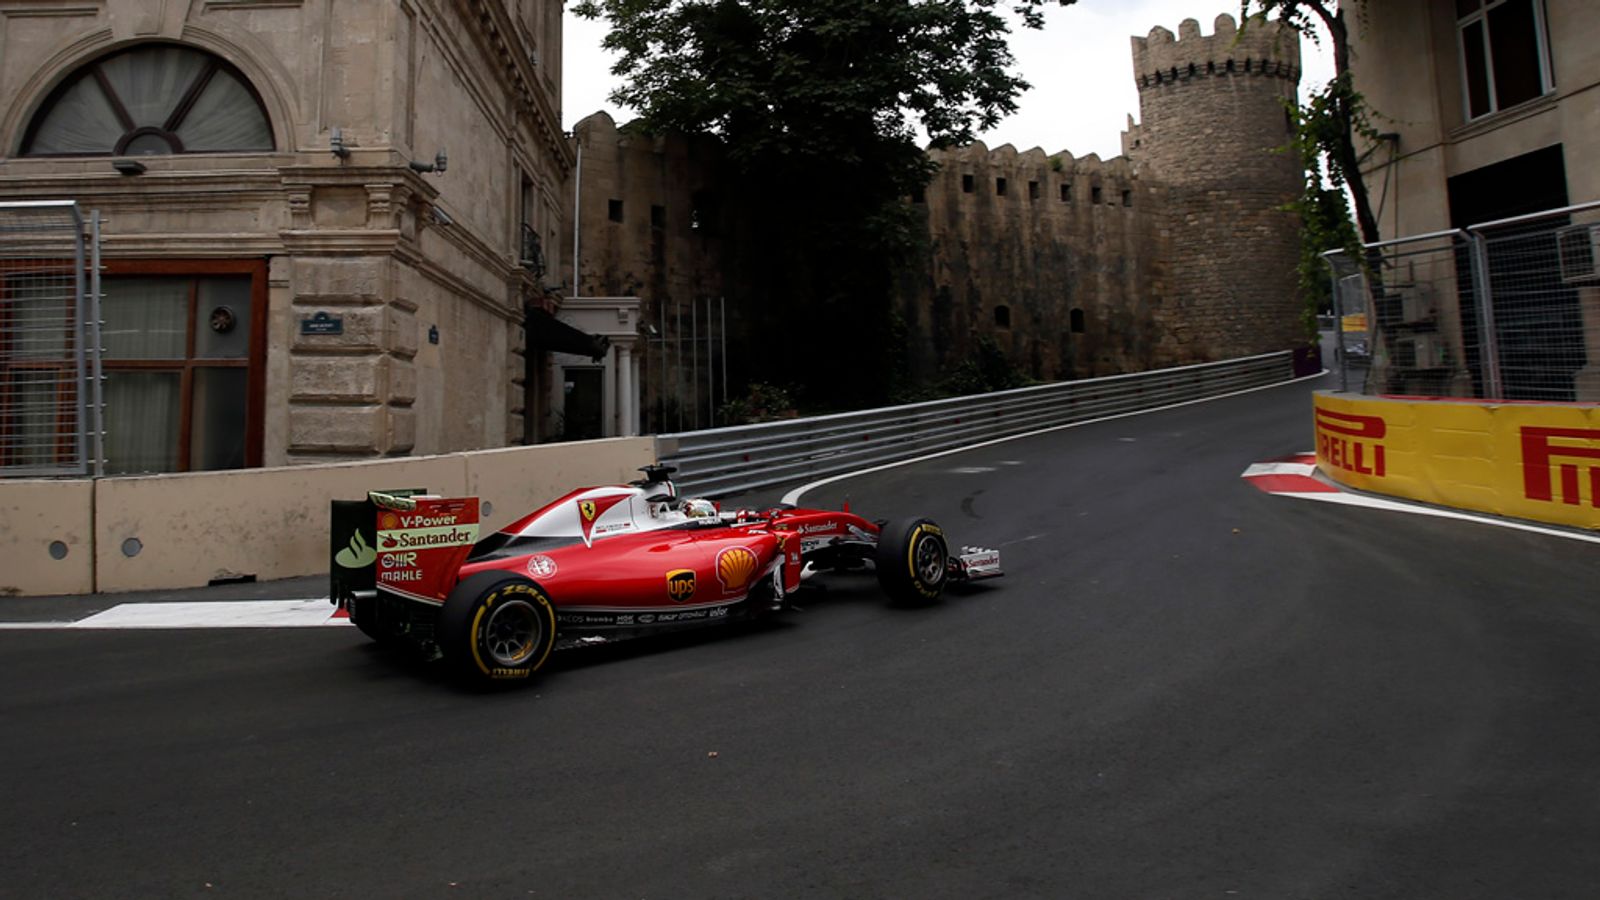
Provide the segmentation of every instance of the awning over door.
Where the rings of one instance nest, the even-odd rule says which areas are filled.
[[[603,358],[609,351],[610,341],[606,337],[589,334],[559,320],[542,309],[530,307],[526,313],[527,346],[529,350],[541,350],[585,356],[597,361]]]

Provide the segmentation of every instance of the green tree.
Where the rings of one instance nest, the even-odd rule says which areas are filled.
[[[885,345],[892,327],[892,272],[914,245],[911,211],[903,201],[928,183],[932,165],[916,141],[919,126],[936,146],[966,143],[1016,109],[1016,97],[1029,86],[1015,74],[1007,39],[1012,24],[1041,27],[1043,0],[799,0],[584,0],[573,8],[581,16],[606,19],[610,29],[603,45],[620,54],[612,72],[624,80],[610,99],[639,111],[638,126],[648,132],[710,132],[720,137],[749,211],[738,237],[756,253],[747,256],[749,275],[761,285],[760,303],[787,344],[830,350],[835,363],[809,371],[807,406],[843,405],[883,399],[891,381]]]
[[[1325,178],[1324,164],[1326,140],[1320,133],[1330,127],[1331,118],[1325,111],[1329,98],[1326,92],[1316,92],[1303,107],[1291,107],[1290,114],[1295,127],[1291,143],[1285,150],[1296,154],[1305,173],[1301,193],[1289,206],[1299,217],[1301,228],[1298,280],[1304,302],[1303,323],[1307,344],[1315,344],[1318,337],[1317,314],[1331,309],[1331,286],[1328,267],[1321,254],[1330,250],[1343,249],[1359,259],[1359,243],[1344,191]]]

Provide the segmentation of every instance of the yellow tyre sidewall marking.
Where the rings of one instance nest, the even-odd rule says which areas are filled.
[[[942,532],[935,527],[924,524],[913,529],[908,542],[907,563],[912,582],[919,593],[926,597],[933,598],[938,596],[937,587],[923,584],[916,563],[916,552],[923,536],[928,535],[942,538]]]
[[[545,618],[543,635],[553,635],[555,627],[555,617],[553,607],[547,596],[530,585],[510,584],[496,589],[481,601],[472,619],[470,649],[474,663],[483,674],[491,678],[526,678],[542,667],[554,645],[554,639],[545,641],[545,650],[537,661],[525,664],[517,669],[499,669],[489,666],[484,660],[480,651],[481,627],[485,616],[492,611],[508,593],[526,594],[529,601]]]

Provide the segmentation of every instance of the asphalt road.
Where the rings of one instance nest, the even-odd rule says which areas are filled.
[[[849,502],[866,515],[930,514],[956,540],[1001,547],[1008,576],[919,611],[886,607],[868,576],[837,581],[775,627],[564,653],[531,689],[480,695],[379,651],[352,629],[160,632],[0,631],[0,897],[593,897],[1592,898],[1600,895],[1600,557],[1597,545],[1469,523],[1287,500],[1257,492],[1238,478],[1249,463],[1310,448],[1309,386],[1298,385],[1058,432],[828,485],[805,497],[807,506]]]

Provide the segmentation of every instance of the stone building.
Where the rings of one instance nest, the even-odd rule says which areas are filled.
[[[1290,349],[1304,340],[1297,292],[1298,226],[1283,206],[1300,193],[1301,174],[1294,156],[1276,151],[1291,138],[1284,101],[1294,101],[1301,68],[1297,36],[1274,25],[1254,25],[1240,32],[1231,16],[1221,15],[1208,36],[1194,20],[1131,39],[1142,121],[1124,134],[1124,155],[1110,160],[978,144],[930,153],[940,168],[923,193],[908,200],[925,213],[927,257],[900,279],[899,309],[910,333],[909,361],[917,378],[930,380],[972,352],[979,337],[991,337],[1020,369],[1039,380],[1076,378]],[[639,135],[601,115],[578,125],[588,158],[606,161],[582,172],[579,264],[583,289],[639,294],[644,323],[664,322],[673,334],[645,349],[646,412],[679,403],[707,410],[718,386],[679,367],[682,360],[716,370],[716,359],[678,352],[677,313],[714,297],[727,298],[731,355],[760,353],[773,342],[754,331],[760,286],[739,283],[740,216],[761,216],[759,191],[747,191],[721,177],[712,140]]]
[[[555,246],[564,220],[560,194],[574,161],[559,125],[561,2],[550,0],[220,0],[189,2],[24,0],[0,5],[0,200],[71,199],[106,216],[104,247],[109,472],[165,471],[262,465],[498,447],[538,437],[550,393],[539,361],[551,350],[595,350],[592,340],[561,323],[541,269],[541,247]]]

